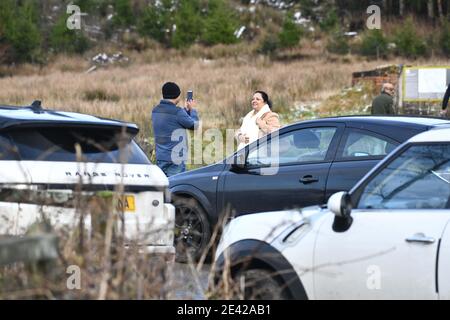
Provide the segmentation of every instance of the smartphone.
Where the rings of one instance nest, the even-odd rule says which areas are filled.
[[[188,91],[187,92],[187,101],[192,101],[193,99],[193,92],[194,91],[190,90]]]

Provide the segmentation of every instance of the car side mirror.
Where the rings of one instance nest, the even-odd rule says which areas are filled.
[[[329,199],[327,205],[329,210],[336,216],[333,225],[333,230],[336,232],[344,232],[348,230],[353,222],[353,218],[351,217],[352,205],[351,197],[349,193],[345,192],[339,192],[332,195]]]
[[[352,206],[351,199],[350,195],[346,192],[339,192],[334,194],[329,198],[328,203],[328,209],[338,217],[345,218],[345,217],[349,217],[351,214]]]

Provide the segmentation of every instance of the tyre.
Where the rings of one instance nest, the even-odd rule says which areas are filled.
[[[270,270],[262,269],[250,269],[239,272],[235,278],[235,284],[237,287],[237,291],[240,292],[240,298],[247,300],[283,300],[290,299],[289,295],[286,292],[285,288],[277,278],[276,273]]]
[[[204,252],[206,250],[211,237],[211,229],[209,221],[204,210],[196,200],[191,198],[181,198],[179,197],[174,199],[173,203],[176,209],[175,224],[175,237],[176,261],[184,263],[189,262],[190,258],[194,262],[198,261]]]

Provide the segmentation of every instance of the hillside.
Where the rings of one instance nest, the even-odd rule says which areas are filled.
[[[292,58],[288,51],[293,50],[301,53],[304,43],[314,39],[322,41],[327,52],[342,55],[353,53],[369,58],[389,58],[395,56],[414,58],[439,56],[447,58],[450,54],[450,26],[448,21],[449,1],[429,0],[400,1],[389,1],[293,0],[289,1],[269,0],[65,0],[2,0],[0,4],[0,64],[31,62],[35,64],[45,65],[54,60],[57,54],[81,55],[92,50],[101,50],[112,46],[127,50],[143,51],[158,48],[164,49],[173,48],[183,52],[194,46],[209,48],[219,45],[228,46],[242,45],[237,54],[261,54],[274,58],[282,59]],[[370,5],[378,3],[379,16],[374,17]],[[369,30],[366,26],[372,24],[373,20],[380,30]]]

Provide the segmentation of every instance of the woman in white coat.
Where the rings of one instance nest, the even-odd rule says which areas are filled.
[[[248,113],[244,118],[241,127],[237,130],[236,137],[239,144],[238,146],[238,150],[253,142],[259,138],[280,128],[279,115],[271,111],[271,103],[267,94],[263,91],[255,91],[251,102],[253,110]]]

